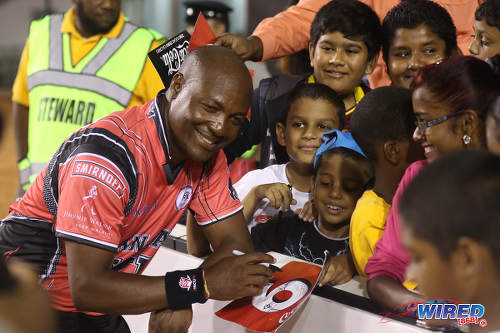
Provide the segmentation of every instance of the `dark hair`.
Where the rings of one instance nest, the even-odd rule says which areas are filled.
[[[497,201],[500,196],[500,157],[485,151],[462,151],[449,154],[437,160],[423,169],[409,185],[403,194],[399,203],[399,212],[405,223],[416,237],[429,241],[436,246],[442,257],[447,258],[456,247],[459,237],[469,237],[489,248],[492,256],[500,269],[500,206]]]
[[[326,85],[317,83],[311,84],[303,84],[296,87],[289,94],[285,108],[281,114],[280,121],[285,126],[289,111],[293,103],[300,98],[309,98],[313,100],[322,99],[330,103],[335,108],[339,121],[339,129],[343,129],[345,122],[345,106],[342,100],[335,91]]]
[[[347,38],[364,42],[368,51],[368,59],[371,60],[374,56],[378,54],[382,40],[382,31],[380,21],[376,13],[370,7],[359,1],[347,0],[333,0],[322,7],[316,15],[312,23],[310,33],[310,43],[314,48],[321,36],[328,33],[339,31]]]
[[[411,86],[412,90],[421,87],[425,87],[431,94],[432,102],[440,103],[444,103],[451,109],[453,113],[468,109],[475,110],[480,118],[484,121],[488,110],[491,104],[500,91],[500,80],[487,63],[472,56],[458,56],[445,59],[442,63],[429,65],[423,68],[414,80]]]
[[[451,52],[457,49],[456,28],[451,17],[445,8],[432,1],[424,0],[403,0],[401,3],[391,9],[384,18],[382,25],[383,37],[382,48],[384,61],[388,63],[389,48],[393,41],[396,30],[400,28],[410,29],[414,29],[421,25],[425,25],[436,35],[445,42],[446,48],[446,56],[450,56]]]
[[[316,166],[314,168],[314,177],[316,177],[317,173],[321,166],[322,160],[326,157],[324,156],[339,155],[343,157],[351,159],[361,166],[366,168],[368,175],[369,180],[367,182],[364,187],[364,190],[368,189],[373,187],[374,181],[374,172],[373,167],[370,161],[366,158],[360,154],[353,150],[343,147],[335,147],[325,152],[319,156]]]
[[[400,87],[388,86],[390,87],[381,87],[371,91],[365,95],[358,105],[350,120],[350,130],[354,138],[370,161],[376,163],[377,159],[375,145],[379,142],[383,142],[389,140],[411,141],[415,126],[415,117],[413,111],[411,96],[412,96],[411,90]]]
[[[500,0],[486,0],[480,4],[477,8],[475,14],[475,20],[480,21],[486,19],[487,24],[500,30]]]

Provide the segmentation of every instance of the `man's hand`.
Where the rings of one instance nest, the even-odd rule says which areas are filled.
[[[313,200],[309,200],[304,204],[303,208],[299,209],[296,210],[295,213],[298,214],[300,219],[306,222],[312,222],[316,220],[318,215],[318,214],[315,208]]]
[[[259,38],[255,36],[251,36],[247,38],[227,33],[221,35],[217,37],[214,43],[216,45],[221,46],[232,49],[234,52],[244,60],[261,61],[263,53],[263,46],[262,42]]]
[[[288,185],[283,183],[273,183],[269,184],[265,184],[261,185],[255,187],[254,192],[257,201],[267,198],[270,202],[271,206],[278,209],[283,205],[284,211],[288,211],[291,204],[296,204],[296,200],[293,199],[291,191]]]
[[[334,284],[342,284],[347,282],[351,279],[355,272],[355,268],[353,262],[351,254],[344,254],[329,258],[326,264],[326,272],[318,285],[322,286],[327,283]]]
[[[191,325],[193,314],[192,307],[186,309],[174,310],[168,309],[160,310],[152,312],[149,321],[149,326],[148,333],[162,333],[166,332],[171,333],[186,333]]]
[[[208,267],[204,268],[205,276],[205,280],[209,293],[211,299],[224,300],[231,300],[249,296],[255,296],[260,294],[262,290],[269,282],[272,277],[273,273],[270,269],[258,263],[274,263],[275,261],[273,257],[267,254],[254,252],[240,256],[232,256],[223,258],[216,263]]]

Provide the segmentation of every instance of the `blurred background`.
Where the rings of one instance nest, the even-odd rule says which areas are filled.
[[[11,116],[11,89],[17,70],[19,59],[28,34],[30,22],[47,14],[54,13],[63,13],[73,5],[72,0],[0,0],[0,111],[4,119],[4,126],[3,137],[0,143],[0,219],[8,213],[8,206],[14,201],[18,182]],[[185,18],[186,8],[181,0],[122,0],[122,10],[131,21],[139,25],[156,29],[168,38],[185,29],[186,25]],[[230,32],[244,36],[248,36],[262,19],[274,15],[286,7],[290,0],[217,0],[233,8],[229,14]],[[276,65],[272,63],[267,65],[271,73],[277,73]]]

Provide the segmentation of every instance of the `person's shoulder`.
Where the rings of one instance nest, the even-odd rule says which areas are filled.
[[[285,95],[298,85],[302,83],[305,84],[308,75],[296,75],[280,74],[269,78],[264,79],[259,82],[259,90],[261,94],[265,93],[266,99],[271,100],[277,99]]]
[[[421,160],[414,162],[408,166],[408,167],[405,172],[405,176],[414,178],[413,177],[417,174],[428,164],[427,160]]]
[[[384,199],[379,196],[372,190],[366,190],[358,200],[357,202],[356,209],[358,209],[358,207],[363,208],[381,207],[390,206],[388,203],[386,203]]]
[[[284,177],[280,176],[285,174],[284,169],[287,164],[277,164],[275,165],[271,165],[262,169],[257,169],[250,171],[243,176],[235,185],[241,183],[246,183],[250,182],[254,185],[269,183],[280,181]]]

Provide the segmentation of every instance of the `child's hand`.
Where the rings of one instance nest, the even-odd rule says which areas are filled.
[[[270,184],[265,184],[255,187],[255,197],[259,200],[266,198],[270,201],[271,206],[279,210],[283,203],[284,211],[288,211],[291,204],[293,205],[297,203],[295,199],[292,198],[292,194],[290,189],[288,185],[283,183],[272,183]]]
[[[338,256],[329,258],[326,264],[326,272],[318,285],[322,286],[327,283],[336,284],[342,284],[347,282],[351,279],[355,272],[355,269],[351,254],[343,254]]]
[[[309,200],[304,204],[303,208],[300,209],[300,208],[295,211],[296,214],[298,214],[300,219],[306,222],[312,222],[316,220],[318,214],[316,210],[314,205],[313,200]]]

